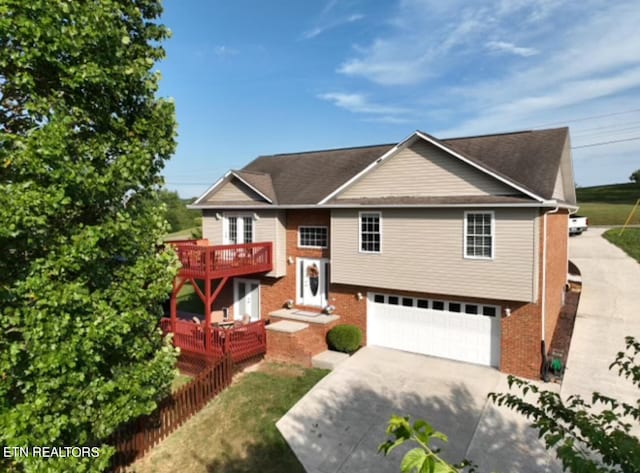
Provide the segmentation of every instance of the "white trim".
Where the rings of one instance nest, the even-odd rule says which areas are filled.
[[[228,171],[220,178],[201,195],[194,203],[189,205],[195,205],[199,204],[201,200],[202,200],[209,195],[209,193],[213,191],[213,189],[225,180],[231,173],[231,171]]]
[[[382,229],[382,212],[378,211],[359,211],[358,214],[358,252],[364,254],[381,254],[382,252],[383,234]],[[362,249],[362,214],[372,215],[376,213],[378,217],[379,233],[379,251],[366,251]]]
[[[260,281],[255,279],[234,278],[233,293],[233,316],[234,320],[242,320],[242,316],[245,315],[239,313],[238,283],[247,283],[251,284],[253,283],[257,284],[257,289],[258,301],[257,305],[258,309],[258,320],[262,319],[261,318],[261,294],[260,287],[261,289]]]
[[[495,212],[491,210],[487,210],[485,211],[465,211],[463,221],[463,256],[465,259],[488,260],[495,260]],[[475,215],[482,214],[489,214],[491,217],[491,257],[473,255],[469,255],[467,251],[467,218],[470,213]]]
[[[328,226],[324,225],[299,225],[297,229],[297,244],[298,248],[321,249],[327,249],[329,245],[329,230]],[[317,246],[301,245],[301,229],[305,228],[324,228],[326,231],[326,239],[327,245],[323,246]]]

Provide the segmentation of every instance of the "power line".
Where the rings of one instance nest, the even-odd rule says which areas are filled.
[[[636,109],[632,109],[630,110],[605,114],[589,116],[570,120],[565,120],[558,122],[548,123],[532,127],[532,129],[541,128],[549,126],[565,124],[567,123],[585,121],[594,119],[620,115],[632,113],[636,112],[640,112],[640,108]]]
[[[617,143],[633,141],[640,140],[640,136],[636,136],[638,137],[634,137],[626,139],[614,140],[610,141],[593,143],[585,145],[576,146],[572,147],[572,149],[576,149],[583,148],[599,146]]]

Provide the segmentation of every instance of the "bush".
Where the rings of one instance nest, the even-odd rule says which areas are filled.
[[[359,327],[352,325],[343,324],[345,325],[339,325],[331,329],[327,334],[327,342],[330,349],[341,352],[352,354],[360,347],[362,340],[362,333]]]

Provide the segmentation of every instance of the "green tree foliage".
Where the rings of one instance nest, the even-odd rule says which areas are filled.
[[[197,226],[199,222],[200,211],[188,209],[186,206],[191,203],[192,199],[181,199],[177,193],[164,189],[159,192],[159,197],[166,207],[166,211],[165,215],[169,225],[169,232],[175,232]]]
[[[448,440],[446,435],[436,430],[428,423],[423,420],[418,420],[411,424],[409,417],[403,417],[392,415],[386,430],[389,438],[379,446],[378,451],[386,456],[392,452],[395,448],[407,442],[414,443],[416,447],[408,451],[403,458],[400,469],[401,473],[460,473],[465,471],[471,473],[475,471],[475,466],[467,460],[463,460],[457,464],[450,464],[439,456],[440,448],[433,445],[434,439],[446,444]]]
[[[499,405],[503,404],[521,413],[531,420],[548,448],[554,448],[565,469],[575,473],[616,472],[635,473],[640,472],[640,441],[632,429],[640,424],[640,399],[632,404],[621,401],[600,393],[593,393],[591,403],[587,402],[579,396],[571,396],[564,402],[557,393],[541,390],[533,384],[510,376],[509,384],[518,388],[521,393],[493,393],[489,396]],[[640,343],[632,337],[626,337],[626,351],[619,353],[610,367],[618,370],[620,376],[629,379],[636,387],[640,389]],[[534,397],[529,401],[524,401],[527,395]]]
[[[635,184],[640,184],[640,169],[638,169],[631,174],[629,178],[631,181],[637,183]]]
[[[167,230],[157,193],[162,181],[159,173],[175,148],[174,106],[156,97],[158,77],[151,69],[165,54],[159,43],[168,36],[168,30],[156,22],[162,10],[157,0],[0,0],[0,267],[0,446],[100,446],[119,424],[150,411],[170,387],[175,353],[162,339],[157,324],[161,301],[166,298],[176,266],[174,254],[158,250],[158,244]],[[110,448],[102,448],[99,458],[0,458],[0,470],[36,472],[101,471],[107,466]]]

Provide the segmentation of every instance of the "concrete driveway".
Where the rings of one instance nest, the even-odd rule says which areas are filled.
[[[409,447],[397,451],[387,458],[377,454],[377,446],[387,438],[384,431],[390,415],[395,414],[424,419],[449,436],[449,443],[443,447],[443,457],[451,462],[469,458],[479,465],[479,472],[561,472],[560,464],[547,451],[522,416],[505,408],[498,408],[486,399],[488,392],[507,392],[506,376],[494,369],[375,347],[365,347],[322,380],[276,424],[309,473],[374,472],[398,472],[402,455]],[[593,391],[600,391],[628,401],[637,400],[637,391],[628,380],[621,379],[607,368],[622,348],[626,334],[640,337],[640,265],[601,237],[603,229],[591,229],[582,235],[570,239],[570,257],[581,270],[583,282],[581,298],[561,393],[564,398],[572,394],[579,394],[588,399]],[[560,389],[556,384],[546,384],[545,389]]]
[[[534,431],[521,416],[505,408],[497,408],[486,399],[489,392],[507,390],[506,377],[495,369],[376,347],[365,347],[322,380],[276,424],[279,429],[309,473],[358,472],[398,472],[401,459],[408,446],[386,458],[376,453],[378,445],[386,440],[385,429],[391,414],[408,415],[413,419],[423,418],[449,436],[449,442],[443,449],[443,457],[452,462],[468,457],[481,466],[479,471],[521,472],[558,472],[562,469],[547,453]]]
[[[565,397],[571,394],[578,394],[590,398],[591,392],[598,391],[623,400],[632,401],[637,399],[637,389],[627,380],[619,378],[615,372],[608,369],[616,354],[624,348],[624,336],[632,335],[640,339],[640,265],[617,247],[602,238],[603,228],[592,228],[581,235],[570,238],[569,250],[570,258],[581,271],[583,284],[574,331],[561,393]]]

